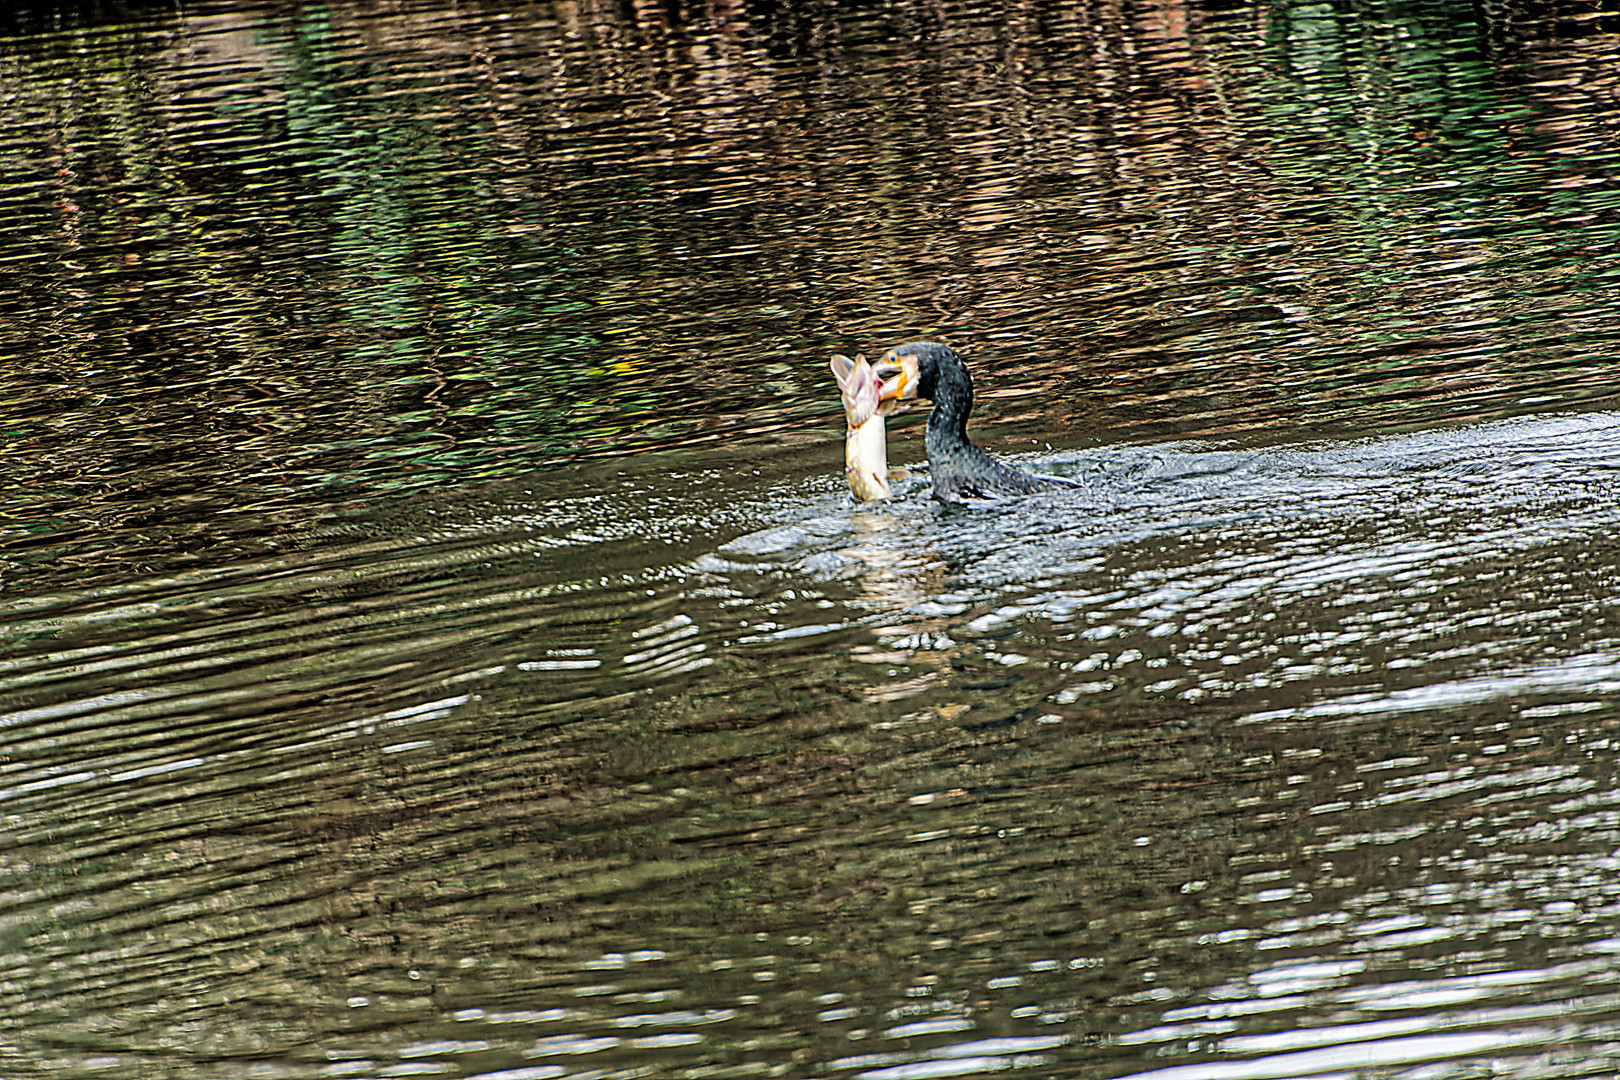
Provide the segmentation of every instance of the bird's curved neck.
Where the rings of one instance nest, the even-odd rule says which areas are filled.
[[[933,398],[934,404],[927,422],[925,440],[927,451],[932,458],[936,451],[969,443],[966,428],[973,404],[972,380],[966,369],[959,364],[942,365],[938,374]]]

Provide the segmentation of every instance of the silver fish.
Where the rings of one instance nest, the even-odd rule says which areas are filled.
[[[834,355],[829,366],[839,385],[847,422],[846,445],[846,477],[856,500],[871,501],[892,497],[888,476],[885,417],[895,404],[881,400],[883,385],[872,366],[862,357],[851,360],[846,356]]]

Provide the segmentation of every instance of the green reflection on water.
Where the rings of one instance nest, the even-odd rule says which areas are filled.
[[[1004,287],[998,263],[945,281],[949,231],[968,212],[1007,217],[1014,249],[1038,218],[1024,215],[1025,194],[1060,229],[1091,217],[1098,194],[1082,174],[1042,179],[1045,161],[1098,132],[1057,108],[1063,98],[1029,95],[1039,123],[1005,110],[1023,92],[1015,79],[988,115],[1031,136],[1028,166],[982,198],[954,149],[953,101],[977,91],[926,41],[918,56],[948,74],[938,102],[914,94],[860,34],[839,55],[859,68],[837,107],[903,120],[841,130],[801,71],[745,51],[742,69],[776,81],[749,99],[720,90],[712,107],[741,113],[735,149],[702,141],[710,116],[683,98],[647,123],[601,119],[625,108],[637,119],[683,70],[679,58],[638,59],[603,88],[580,73],[609,52],[579,44],[551,83],[534,64],[558,44],[548,24],[470,64],[492,28],[473,17],[444,25],[478,47],[441,50],[381,21],[367,39],[344,11],[314,5],[294,19],[250,9],[212,24],[171,23],[212,65],[133,29],[79,37],[51,61],[74,79],[12,78],[69,167],[72,210],[58,218],[76,253],[66,275],[36,275],[52,367],[90,402],[112,403],[158,435],[78,448],[161,476],[182,466],[154,460],[185,429],[247,477],[266,454],[287,465],[279,483],[329,485],[357,479],[403,489],[513,472],[579,452],[617,453],[695,436],[702,416],[725,428],[816,423],[831,412],[822,381],[794,377],[763,395],[705,379],[708,362],[743,376],[762,350],[808,369],[839,321],[890,337],[930,324],[970,335],[1052,329],[1031,304],[973,302]],[[1332,349],[1300,342],[1296,326],[1214,319],[1183,346],[1266,347],[1287,367],[1333,371],[1380,392],[1345,398],[1331,380],[1319,399],[1376,416],[1435,384],[1431,371],[1386,384],[1384,347],[1434,334],[1447,320],[1426,309],[1446,243],[1481,240],[1470,274],[1488,300],[1463,302],[1468,317],[1499,322],[1469,342],[1474,367],[1514,356],[1520,341],[1499,306],[1531,285],[1513,274],[1535,257],[1597,290],[1612,283],[1590,250],[1614,245],[1614,192],[1547,182],[1545,152],[1564,136],[1535,123],[1558,103],[1532,103],[1509,55],[1480,48],[1497,31],[1443,4],[1348,12],[1304,4],[1273,6],[1250,28],[1211,14],[1162,36],[1182,64],[1220,92],[1220,123],[1201,129],[1180,117],[1168,133],[1183,141],[1211,140],[1231,164],[1255,163],[1284,183],[1261,191],[1278,220],[1190,235],[1163,231],[1160,214],[1221,210],[1219,198],[1171,189],[1151,198],[1143,251],[1162,247],[1228,280],[1186,282],[1188,303],[1295,304],[1337,332]],[[1021,279],[1045,286],[1052,310],[1108,323],[1095,295],[1063,299],[1070,276],[1096,273],[1094,255],[1057,250],[1015,260]],[[872,312],[875,293],[920,290],[926,320]],[[876,252],[902,269],[846,284],[826,271]],[[1165,282],[1139,263],[1104,267],[1145,287],[1122,296],[1162,296]],[[808,112],[793,138],[769,138],[787,107]],[[764,221],[756,205],[789,196],[798,216]],[[758,246],[753,262],[723,259],[733,238]],[[1099,145],[1103,161],[1129,161],[1128,138]],[[1157,157],[1147,181],[1196,162]],[[1061,73],[1032,51],[1030,82]],[[1508,241],[1529,212],[1550,227]],[[1182,386],[1202,379],[1202,358],[1176,374]],[[862,177],[865,193],[835,186],[842,172]],[[61,435],[32,423],[23,434],[53,441]],[[1070,80],[1069,95],[1110,92]],[[796,238],[795,220],[827,224]],[[884,213],[860,217],[875,191]],[[157,407],[197,411],[201,425]],[[1571,156],[1572,176],[1595,163]],[[984,44],[968,24],[964,48]]]

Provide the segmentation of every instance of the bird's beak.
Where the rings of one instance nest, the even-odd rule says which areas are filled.
[[[880,402],[916,400],[919,381],[917,357],[911,354],[895,355],[891,353],[882,358],[874,367],[874,373],[880,381],[879,398]]]

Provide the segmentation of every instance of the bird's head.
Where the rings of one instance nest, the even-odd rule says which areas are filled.
[[[881,382],[880,399],[884,401],[938,400],[941,387],[946,384],[957,384],[957,390],[971,394],[971,381],[965,365],[956,352],[946,345],[934,342],[913,342],[897,346],[887,351],[873,367],[874,373]]]

